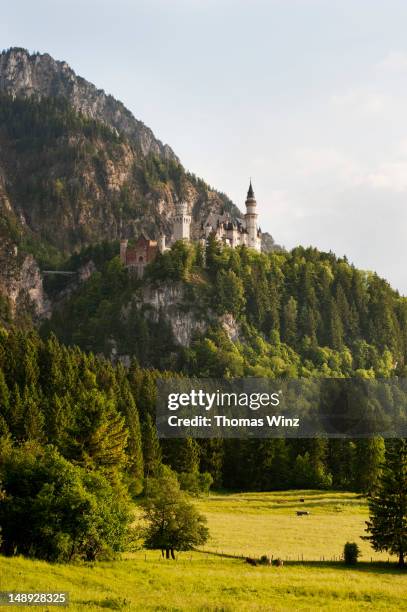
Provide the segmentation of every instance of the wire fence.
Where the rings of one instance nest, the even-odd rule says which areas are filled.
[[[179,560],[192,562],[194,560],[203,561],[202,555],[206,555],[209,561],[213,557],[217,557],[220,561],[234,559],[243,561],[250,560],[255,562],[261,565],[261,558],[269,560],[263,564],[275,565],[278,560],[284,563],[294,564],[331,563],[337,563],[344,562],[344,558],[343,554],[337,555],[322,555],[310,557],[301,553],[293,555],[278,555],[268,554],[260,555],[257,553],[235,553],[225,552],[219,549],[192,549],[194,550],[175,554],[175,561]],[[144,561],[166,561],[170,560],[160,553],[156,554],[144,554]],[[390,556],[385,559],[379,559],[371,557],[369,558],[363,558],[358,562],[367,563],[391,563]]]

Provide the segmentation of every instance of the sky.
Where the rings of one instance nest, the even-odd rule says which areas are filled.
[[[0,17],[0,39],[2,47],[18,46],[51,54],[55,59],[66,60],[77,73],[118,98],[163,141],[169,143],[186,168],[232,198],[243,209],[250,176],[253,180],[261,227],[288,249],[300,244],[344,255],[359,268],[374,270],[407,296],[407,275],[405,263],[407,235],[407,2],[401,0],[38,0],[14,0],[3,5]]]

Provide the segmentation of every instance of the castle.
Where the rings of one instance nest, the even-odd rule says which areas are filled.
[[[210,213],[205,222],[201,226],[198,240],[204,244],[212,233],[218,241],[233,248],[243,245],[261,252],[261,231],[257,224],[258,215],[256,211],[257,205],[252,185],[250,180],[246,201],[246,213],[243,220],[232,220],[230,213]],[[169,248],[166,244],[166,236],[161,232],[157,240],[152,240],[142,234],[132,247],[128,247],[128,240],[124,239],[120,241],[120,259],[125,266],[136,273],[137,277],[141,278],[144,273],[145,266],[156,258],[158,253],[162,253]],[[178,202],[175,206],[175,214],[173,218],[173,231],[169,241],[169,246],[180,240],[190,241],[191,216],[186,202]]]

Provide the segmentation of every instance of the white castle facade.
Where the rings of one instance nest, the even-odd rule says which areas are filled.
[[[246,206],[246,212],[243,220],[232,219],[230,213],[210,213],[206,220],[201,226],[200,230],[199,240],[206,241],[211,233],[217,240],[233,248],[243,245],[261,252],[261,231],[258,225],[258,221],[257,204],[252,185],[250,180],[250,183],[245,204]],[[173,232],[170,239],[170,245],[178,240],[190,241],[191,216],[188,211],[188,206],[184,201],[176,204],[176,209],[173,222]],[[159,246],[159,250],[165,250],[165,237],[163,243]]]
[[[220,242],[233,248],[243,245],[260,252],[261,248],[261,231],[258,225],[257,205],[251,181],[246,199],[246,212],[242,220],[232,219],[230,213],[210,213],[206,220],[201,226],[198,240],[205,244],[211,233]],[[153,260],[159,252],[163,252],[168,249],[165,236],[162,232],[156,240],[150,240],[145,235],[141,235],[133,247],[128,247],[128,240],[122,240],[120,244],[120,257],[123,264],[127,267],[135,271],[138,277],[143,277],[145,266]],[[191,241],[191,224],[192,220],[187,202],[178,202],[175,206],[175,214],[173,218],[173,230],[169,240],[169,246],[180,240]]]

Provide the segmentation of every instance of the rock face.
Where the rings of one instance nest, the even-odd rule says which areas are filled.
[[[44,292],[42,275],[38,266],[34,258],[30,255],[24,257],[20,265],[16,265],[3,271],[3,277],[0,283],[1,292],[7,296],[9,302],[12,318],[24,314],[32,317],[34,321],[49,317],[51,313],[51,305]],[[15,250],[13,253],[13,259],[17,259],[18,255]]]
[[[230,339],[234,342],[239,341],[241,333],[238,325],[232,314],[228,314],[220,317],[210,312],[205,312],[205,319],[201,318],[192,304],[186,299],[185,286],[181,283],[169,283],[154,287],[147,284],[135,299],[137,307],[143,309],[144,315],[152,321],[157,322],[161,317],[170,327],[175,341],[179,346],[189,347],[194,336],[204,334],[211,323],[217,322],[221,324]]]
[[[0,91],[14,96],[29,97],[33,96],[42,97],[59,97],[67,99],[75,110],[92,118],[100,121],[124,133],[143,155],[153,154],[178,161],[177,157],[170,147],[156,138],[151,129],[135,118],[129,110],[120,102],[75,73],[66,62],[54,60],[49,54],[31,54],[25,49],[13,48],[0,54]]]
[[[198,318],[192,310],[185,310],[184,289],[181,283],[172,283],[155,288],[148,286],[145,287],[136,302],[138,307],[143,308],[144,314],[154,322],[158,322],[160,315],[170,326],[176,343],[182,346],[186,347],[190,345],[193,335],[197,333],[201,334],[206,331],[208,323]]]

